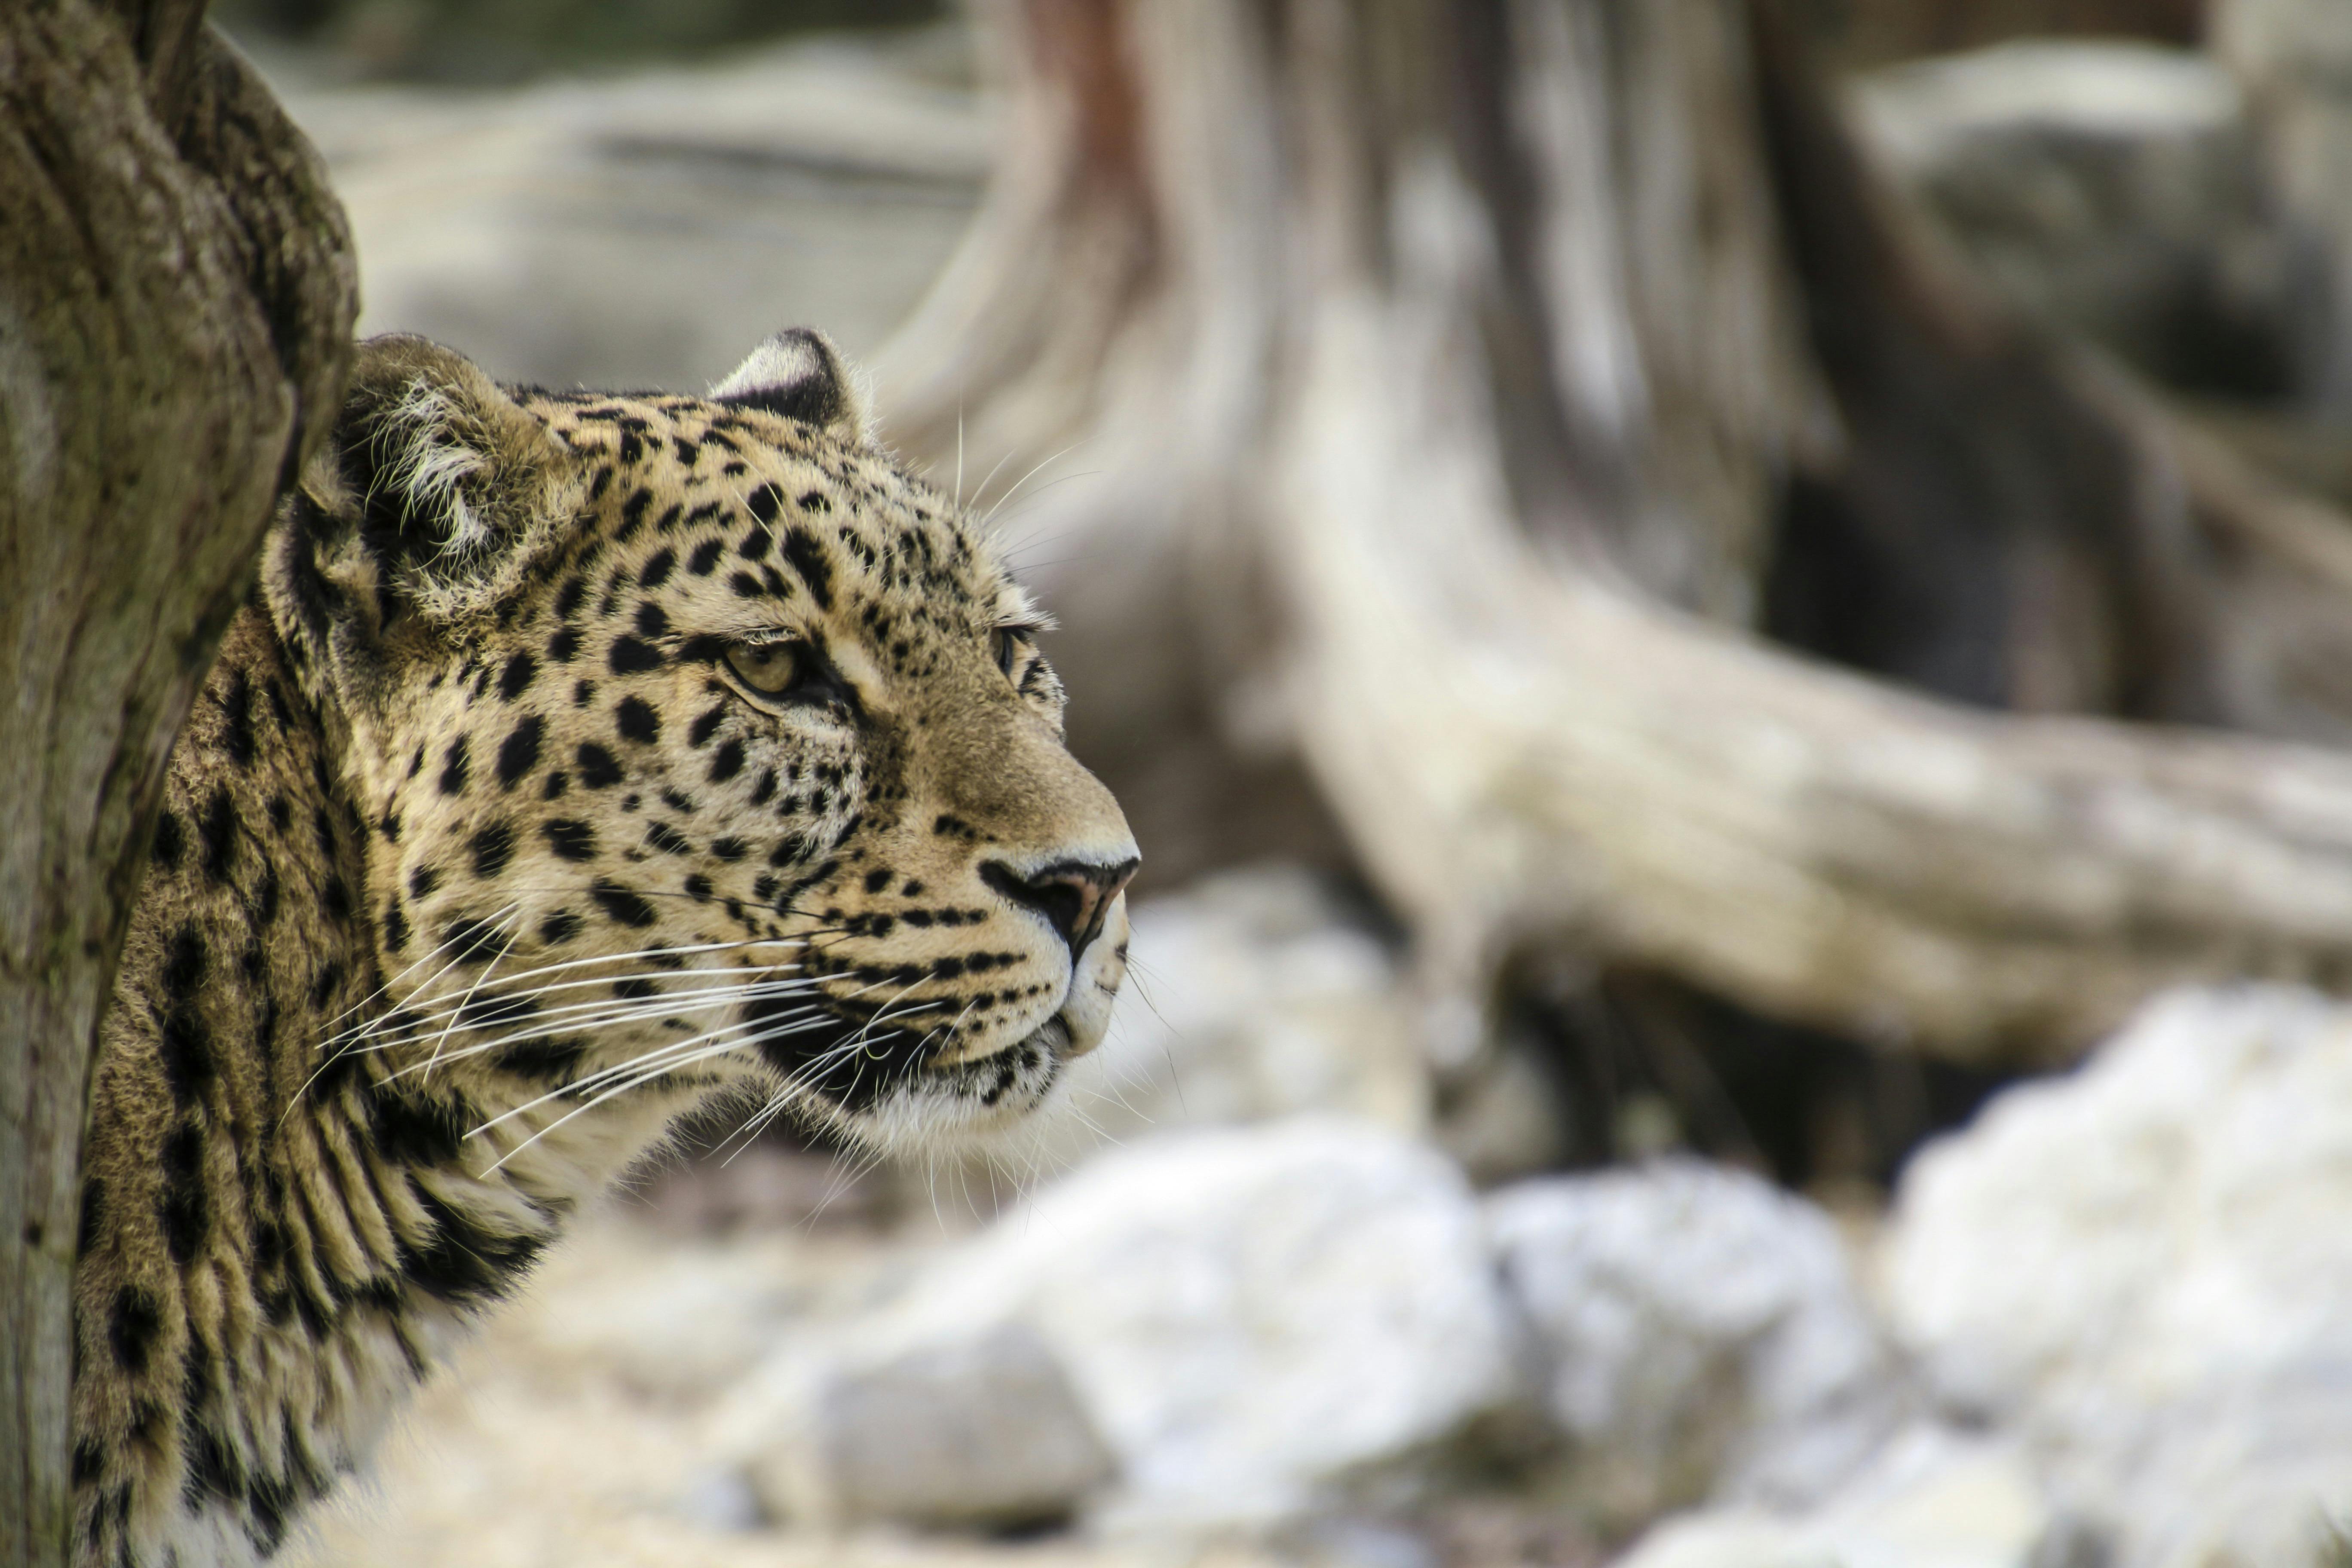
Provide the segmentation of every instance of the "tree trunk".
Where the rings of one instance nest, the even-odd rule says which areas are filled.
[[[0,1564],[63,1564],[68,1556],[70,1278],[75,1259],[78,1167],[97,1026],[142,871],[169,750],[239,595],[276,497],[338,405],[357,291],[343,222],[316,157],[247,66],[204,26],[201,3],[33,0],[0,19],[0,685],[15,702],[0,751]]]
[[[2346,637],[2341,544],[2087,354],[2035,340],[1938,257],[1859,162],[1784,29],[1731,0],[1152,4],[1152,0],[1005,0],[993,16],[1013,109],[997,184],[968,245],[881,367],[894,438],[969,477],[1065,460],[1092,476],[1013,500],[1008,514],[1066,630],[1074,742],[1129,800],[1150,865],[1180,871],[1286,841],[1320,802],[1358,864],[1412,927],[1432,988],[1431,1042],[1441,1061],[1473,1052],[1487,980],[1514,949],[1549,942],[1669,971],[1768,1014],[1970,1062],[2063,1060],[2156,985],[2242,973],[2352,978],[2352,762],[2315,750],[2082,716],[2238,722],[2282,732],[2281,670]],[[1971,706],[1895,689],[1773,648],[1750,630],[1786,594],[1780,498],[1811,487],[1846,530],[1848,578],[1811,585],[1850,624],[1877,597],[1909,593],[1879,646],[1821,650]],[[2241,630],[2240,607],[2285,583],[2315,600],[2306,632],[2266,643]]]

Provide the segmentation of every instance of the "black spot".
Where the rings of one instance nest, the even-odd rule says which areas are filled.
[[[614,983],[612,989],[614,994],[622,999],[641,1000],[662,995],[659,987],[652,981],[640,977],[632,977]]]
[[[740,740],[730,739],[721,745],[714,755],[709,775],[709,781],[714,784],[722,783],[737,775],[742,767],[744,759],[744,748]]]
[[[330,961],[319,967],[314,975],[310,993],[310,1006],[314,1012],[323,1009],[340,986],[344,972],[341,962]]]
[[[161,1215],[169,1254],[173,1263],[184,1267],[193,1260],[210,1226],[209,1194],[198,1169],[202,1145],[200,1130],[192,1124],[183,1126],[167,1142],[163,1155],[167,1184],[163,1194]]]
[[[249,1541],[262,1558],[272,1557],[284,1542],[287,1515],[297,1500],[287,1484],[268,1477],[255,1477],[249,1481],[246,1497],[248,1518],[246,1531]]]
[[[547,647],[549,659],[558,664],[567,665],[576,657],[580,640],[579,634],[574,627],[564,626],[550,637]]]
[[[593,680],[582,679],[575,682],[572,693],[573,706],[583,709],[592,702],[595,695],[596,686]]]
[[[341,921],[347,920],[352,911],[352,897],[349,886],[341,877],[335,877],[327,881],[320,890],[320,900],[322,910],[334,920]]]
[[[444,1164],[456,1161],[465,1136],[478,1118],[470,1106],[428,1095],[412,1095],[379,1082],[370,1089],[368,1107],[374,1147],[395,1162],[407,1164]]]
[[[768,591],[756,577],[746,572],[738,571],[730,574],[729,582],[731,590],[737,596],[744,598],[755,598],[765,596]]]
[[[587,591],[587,585],[583,575],[575,574],[565,582],[560,591],[554,605],[554,612],[558,618],[567,620],[575,614],[583,601]]]
[[[486,879],[499,876],[511,860],[514,844],[512,826],[503,822],[493,822],[479,829],[471,839],[472,863],[477,873]]]
[[[887,887],[892,879],[893,873],[887,870],[878,869],[867,874],[864,880],[864,889],[869,894],[880,893]]]
[[[640,743],[650,744],[658,740],[660,730],[658,718],[654,709],[642,699],[634,696],[624,699],[618,705],[615,711],[619,731],[625,739]]]
[[[526,1040],[502,1047],[495,1055],[496,1065],[504,1071],[539,1079],[565,1079],[577,1069],[585,1049],[579,1042],[562,1040]]]
[[[811,490],[799,497],[796,503],[801,510],[826,514],[832,510],[830,500],[822,491]]]
[[[625,543],[636,534],[653,498],[650,489],[639,488],[628,498],[622,509],[623,524],[614,536],[616,542]],[[635,444],[635,429],[625,433],[623,462],[633,465],[636,459],[635,453],[643,449]],[[638,422],[635,428],[643,428],[642,422]]]
[[[637,928],[651,927],[656,921],[656,914],[651,905],[635,891],[612,881],[603,880],[590,888],[590,895],[614,920],[623,924]]]
[[[117,1291],[112,1300],[109,1324],[109,1341],[117,1363],[127,1372],[136,1376],[145,1372],[156,1336],[162,1326],[161,1310],[153,1295],[135,1286],[125,1286]]]
[[[638,574],[638,584],[641,588],[649,590],[661,586],[670,576],[676,564],[676,552],[668,547],[658,551],[646,561]]]
[[[545,919],[539,929],[539,935],[543,942],[550,945],[560,945],[572,940],[580,932],[583,923],[579,916],[567,910],[559,910]]]
[[[696,547],[688,561],[688,571],[696,576],[708,576],[714,569],[725,548],[725,540],[715,538],[707,540]]]
[[[745,498],[745,504],[754,517],[763,525],[772,522],[781,508],[782,497],[780,489],[775,484],[770,482],[760,485]]]
[[[764,527],[748,532],[737,546],[738,555],[748,561],[757,562],[766,557],[772,546],[773,541],[772,532]]]
[[[712,855],[720,859],[730,863],[743,858],[749,852],[749,846],[741,839],[730,837],[714,840],[709,847]]]
[[[233,1502],[241,1498],[245,1489],[243,1468],[224,1441],[208,1424],[196,1420],[192,1408],[184,1439],[188,1457],[182,1500],[191,1512],[200,1510],[207,1497]]]
[[[252,687],[248,672],[238,669],[223,701],[225,712],[222,738],[223,750],[236,766],[250,769],[257,752]]]
[[[708,878],[699,873],[688,874],[683,883],[684,890],[692,898],[698,901],[707,900],[712,893],[712,885]]]
[[[503,947],[505,940],[499,929],[488,921],[468,918],[460,918],[445,928],[442,943],[457,963],[475,963],[493,955]]]
[[[607,658],[610,667],[614,673],[624,675],[640,673],[659,668],[663,660],[658,650],[637,637],[625,635],[614,639]]]
[[[402,1247],[401,1271],[428,1293],[451,1305],[472,1306],[496,1300],[510,1289],[544,1247],[543,1238],[499,1235],[488,1225],[454,1208],[412,1177],[409,1189],[433,1226],[430,1237],[421,1247]]]
[[[198,824],[203,871],[211,881],[226,883],[234,866],[237,835],[237,824],[232,799],[226,785],[216,786]]]
[[[596,848],[596,837],[589,825],[577,819],[554,819],[542,824],[542,831],[554,853],[561,858],[576,862],[593,858]]]
[[[81,1188],[78,1223],[78,1255],[85,1256],[94,1250],[103,1223],[106,1188],[101,1178],[92,1176],[85,1179]]]
[[[527,651],[518,651],[507,661],[500,677],[499,688],[501,700],[511,702],[530,688],[536,677],[538,665],[534,657]]]
[[[183,924],[167,942],[162,977],[167,995],[177,1001],[185,1002],[193,999],[205,976],[208,963],[208,953],[203,936],[193,923]]]
[[[544,719],[539,714],[527,714],[520,719],[501,744],[496,764],[496,775],[501,787],[509,789],[535,765],[540,756],[544,726]]]
[[[85,1437],[76,1442],[72,1450],[70,1477],[72,1484],[78,1487],[95,1480],[102,1472],[105,1449],[95,1438]]]
[[[459,795],[465,791],[469,773],[469,738],[461,734],[450,742],[446,753],[445,766],[438,780],[439,792],[446,796]]]
[[[775,795],[778,784],[776,774],[772,769],[764,769],[756,782],[751,799],[751,804],[755,806],[763,805]]]
[[[698,748],[706,743],[722,721],[726,714],[726,707],[722,704],[706,710],[693,721],[688,733],[689,744]]]
[[[412,900],[421,901],[430,897],[439,885],[440,872],[429,863],[420,863],[412,870],[409,879],[409,889]]]
[[[151,855],[153,861],[168,869],[177,868],[184,851],[184,830],[178,816],[166,808],[159,814],[151,843]]]
[[[833,603],[830,567],[814,535],[805,530],[789,531],[784,542],[784,555],[806,586],[809,594],[820,608],[829,609]]]
[[[159,1055],[175,1101],[184,1107],[194,1104],[216,1073],[210,1035],[203,1020],[190,1007],[174,1007],[164,1016],[159,1037]]]
[[[567,792],[570,782],[569,773],[559,770],[550,773],[542,786],[542,800],[552,801],[558,799]]]
[[[387,901],[383,926],[387,951],[395,954],[404,951],[406,945],[409,931],[408,922],[396,893]]]
[[[619,783],[624,776],[623,770],[613,753],[596,742],[583,742],[577,748],[576,760],[583,786],[593,789],[602,789]]]
[[[660,852],[675,855],[684,855],[691,852],[691,843],[671,825],[656,821],[649,825],[646,836],[646,843]]]

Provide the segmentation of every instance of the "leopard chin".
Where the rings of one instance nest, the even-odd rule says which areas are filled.
[[[983,1054],[950,1056],[913,1027],[876,1031],[845,1026],[824,1046],[763,1053],[784,1086],[803,1095],[802,1114],[861,1147],[892,1154],[991,1152],[1049,1106],[1069,1064],[1102,1045],[1125,974],[1129,932],[1123,895],[1110,910],[1100,937],[1081,952],[1059,1007],[1024,1035]],[[835,1065],[812,1074],[810,1063],[829,1061]]]

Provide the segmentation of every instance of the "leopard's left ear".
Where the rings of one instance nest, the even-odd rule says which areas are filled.
[[[390,334],[360,344],[341,416],[282,510],[263,576],[284,637],[351,671],[369,664],[398,628],[413,620],[442,628],[488,615],[520,588],[532,563],[551,548],[577,508],[582,487],[577,458],[549,429],[465,357],[417,337]]]
[[[794,328],[780,331],[761,345],[731,374],[710,391],[714,401],[762,410],[814,425],[846,442],[867,445],[871,439],[871,410],[862,377],[848,366],[829,341],[814,329]]]

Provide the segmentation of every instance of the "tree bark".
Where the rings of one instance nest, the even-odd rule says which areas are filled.
[[[318,159],[245,62],[205,26],[200,2],[34,0],[0,19],[0,683],[14,701],[0,756],[0,1564],[63,1564],[68,1555],[70,1304],[79,1158],[96,1031],[142,868],[170,747],[241,592],[277,494],[332,416],[347,366],[357,290],[346,229]]]
[[[1515,948],[1549,942],[1669,971],[1768,1014],[1977,1063],[2062,1061],[2157,985],[2257,973],[2336,983],[2352,974],[2352,763],[2322,751],[2081,716],[2238,722],[2275,707],[2278,668],[2345,633],[2341,580],[2310,590],[2311,559],[2341,549],[2105,365],[2031,336],[1934,257],[1862,165],[1782,29],[1730,0],[1153,4],[1146,0],[1008,0],[993,13],[1013,107],[998,183],[972,239],[881,366],[893,436],[918,455],[1017,474],[1064,447],[1090,477],[1013,502],[1014,527],[1045,544],[1031,569],[1065,620],[1076,745],[1129,799],[1147,855],[1191,866],[1283,839],[1243,780],[1295,770],[1413,935],[1432,987],[1431,1042],[1441,1061],[1471,1054],[1488,980]],[[1832,491],[1911,569],[1907,529],[1943,552],[1916,585],[1969,659],[1889,659],[1880,671],[1967,702],[1939,701],[1799,658],[1752,636],[1777,564],[1776,500],[1795,483]],[[2251,584],[2324,594],[2308,640],[2261,647],[2231,630]]]

